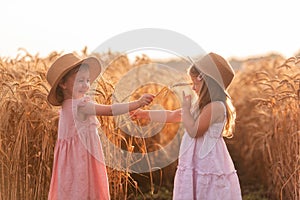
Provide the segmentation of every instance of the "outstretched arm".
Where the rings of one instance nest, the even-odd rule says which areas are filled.
[[[152,94],[144,94],[140,99],[127,103],[118,103],[110,105],[97,104],[92,102],[88,102],[85,106],[79,107],[79,111],[87,115],[95,115],[106,116],[119,115],[135,110],[151,103],[154,97]]]
[[[181,122],[181,109],[173,110],[144,110],[138,109],[138,110],[131,113],[132,118],[135,119],[146,119],[150,120],[154,122],[169,123]]]

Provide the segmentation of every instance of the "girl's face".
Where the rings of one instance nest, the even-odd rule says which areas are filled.
[[[71,99],[69,98],[77,99],[83,97],[90,88],[90,83],[89,70],[85,69],[81,69],[76,73],[74,73],[67,77],[66,81],[60,85],[63,89],[64,95],[64,99]]]
[[[201,93],[200,92],[200,90],[203,84],[203,78],[200,74],[199,76],[191,76],[191,78],[193,85],[192,83],[192,88],[196,93],[197,94]]]

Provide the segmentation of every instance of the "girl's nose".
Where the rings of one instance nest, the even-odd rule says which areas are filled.
[[[196,88],[194,84],[192,87],[192,91],[193,89],[195,92]]]
[[[90,85],[90,83],[88,82],[84,82],[83,86],[84,88],[88,88]]]

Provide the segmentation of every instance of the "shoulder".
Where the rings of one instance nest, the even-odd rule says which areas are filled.
[[[206,112],[210,113],[211,117],[212,123],[216,123],[223,122],[225,117],[226,108],[224,103],[221,101],[215,101],[208,104],[203,108],[202,112]]]
[[[221,101],[214,101],[209,103],[205,106],[204,106],[203,110],[210,109],[208,110],[217,111],[224,112],[225,110],[225,103]]]

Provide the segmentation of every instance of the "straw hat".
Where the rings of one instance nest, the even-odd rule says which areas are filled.
[[[194,63],[195,67],[201,72],[215,80],[224,90],[225,91],[232,81],[234,77],[235,74],[233,69],[229,63],[221,56],[215,53],[210,52],[212,53],[207,54],[199,60],[195,62]]]
[[[92,82],[97,78],[101,71],[101,66],[100,62],[97,58],[93,57],[90,57],[83,59],[78,58],[77,56],[72,53],[69,53],[64,55],[60,57],[52,64],[48,70],[46,77],[48,82],[51,86],[51,89],[48,95],[47,99],[49,103],[55,106],[59,106],[63,103],[58,101],[56,90],[60,80],[72,69],[77,66],[82,64],[86,64],[89,65],[90,77],[90,82]]]

